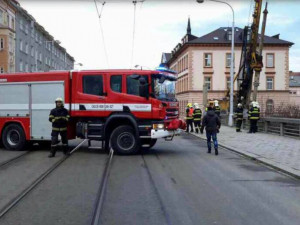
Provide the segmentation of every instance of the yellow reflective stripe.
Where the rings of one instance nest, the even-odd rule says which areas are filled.
[[[195,118],[194,121],[201,121],[201,118]]]
[[[54,116],[53,115],[49,115],[49,118],[54,118]]]
[[[67,129],[67,127],[62,128],[58,128],[52,127],[52,130],[55,131],[66,131]]]
[[[259,119],[259,117],[251,117],[249,118],[254,120],[256,119]]]

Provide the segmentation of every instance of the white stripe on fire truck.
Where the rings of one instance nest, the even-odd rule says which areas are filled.
[[[0,104],[0,110],[29,110],[29,104]],[[50,110],[54,108],[55,108],[55,104],[32,104],[32,109],[35,110]],[[69,109],[70,105],[69,104],[65,104],[65,108],[68,109]]]
[[[81,103],[75,103],[77,104],[72,104],[72,110],[79,110],[81,104],[82,105],[85,107],[86,111],[121,111],[123,110],[123,106],[128,106],[131,111],[148,112],[152,111],[151,110],[151,104],[117,104],[107,103],[101,104],[85,103],[79,104]]]

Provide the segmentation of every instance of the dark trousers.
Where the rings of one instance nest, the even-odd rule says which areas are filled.
[[[236,122],[236,131],[239,132],[241,131],[242,119],[237,119]]]
[[[194,120],[194,125],[196,133],[199,133],[201,126],[201,120],[196,120],[195,122]]]
[[[217,133],[215,132],[210,132],[206,131],[207,142],[208,150],[211,151],[211,140],[212,138],[215,150],[219,149],[218,148]]]
[[[189,132],[189,126],[191,128],[191,132],[193,132],[193,120],[192,119],[188,119],[186,120],[187,126],[187,130],[185,131]]]
[[[51,136],[51,152],[54,156],[55,155],[58,148],[59,141],[58,138],[60,134],[61,138],[63,150],[64,153],[67,153],[68,149],[68,144],[67,131],[52,131]]]
[[[257,120],[251,120],[250,118],[250,128],[249,132],[252,133],[256,133],[258,129],[257,124]]]

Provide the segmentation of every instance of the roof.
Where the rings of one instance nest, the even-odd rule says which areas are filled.
[[[290,75],[289,86],[292,87],[300,87],[300,73],[291,73]]]
[[[170,60],[172,55],[170,54],[172,53],[162,53],[162,56],[161,63],[165,63],[169,61]]]
[[[232,42],[227,37],[228,32],[232,30],[233,29],[229,27],[220,27],[212,32],[193,40],[188,42],[188,43],[193,44],[229,44]],[[268,36],[265,35],[264,40],[264,44],[275,45],[286,45],[290,46],[294,44],[294,43],[280,39],[278,34],[272,37]],[[242,44],[243,40],[242,41],[243,29],[236,27],[235,30],[235,43],[238,44]],[[259,35],[260,39],[261,35]]]

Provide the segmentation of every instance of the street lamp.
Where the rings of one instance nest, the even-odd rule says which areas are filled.
[[[234,83],[234,50],[235,32],[235,15],[233,7],[228,3],[223,1],[217,0],[209,0],[207,1],[211,1],[225,4],[229,6],[232,11],[233,16],[232,27],[232,35],[231,40],[232,38],[231,49],[231,57],[230,76],[230,107],[229,120],[228,124],[229,126],[233,126],[233,92],[234,86],[233,81]],[[204,0],[197,0],[198,3],[204,3]]]

